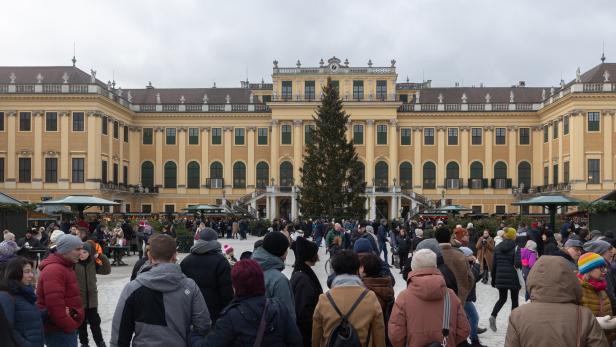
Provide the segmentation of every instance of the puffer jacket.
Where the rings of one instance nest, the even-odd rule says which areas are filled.
[[[505,346],[512,347],[556,346],[563,347],[578,347],[577,340],[581,342],[578,346],[595,347],[609,346],[604,333],[590,310],[579,305],[582,294],[582,290],[574,273],[563,257],[544,256],[539,259],[530,272],[527,281],[527,286],[530,293],[530,302],[515,309],[511,313],[507,330]]]
[[[435,268],[424,268],[409,273],[408,286],[398,297],[395,302],[388,325],[390,343],[395,347],[407,346],[412,347],[423,347],[432,342],[442,341],[443,301],[445,297],[445,290],[449,290],[450,310],[449,333],[447,347],[454,347],[466,340],[470,331],[470,326],[461,302],[451,289],[446,288],[445,282],[440,272]]]
[[[235,298],[222,312],[214,328],[205,341],[204,346],[213,347],[250,347],[254,346],[258,328],[261,320],[266,298],[262,296]],[[294,321],[290,316],[287,308],[276,299],[270,299],[265,317],[266,327],[261,346],[281,347],[286,346],[302,346],[302,337]]]
[[[260,247],[253,252],[252,259],[254,260],[260,265],[264,272],[264,276],[266,291],[266,296],[269,298],[278,298],[282,304],[286,306],[294,322],[296,320],[295,305],[292,288],[289,280],[282,272],[284,269],[285,265],[282,259],[273,255],[266,251],[263,247]]]
[[[491,273],[492,281],[492,285],[499,289],[520,289],[521,285],[518,279],[518,275],[516,271],[516,267],[520,268],[521,262],[520,257],[520,253],[516,251],[516,245],[514,240],[505,239],[494,249],[494,259]]]
[[[50,333],[61,331],[68,333],[74,332],[81,324],[84,318],[84,311],[76,275],[73,269],[74,264],[57,253],[52,253],[46,259],[42,261],[39,267],[40,273],[36,290],[37,304],[40,310],[47,309],[49,318],[45,323],[45,331]],[[75,313],[75,318],[71,317],[67,312],[67,308]]]
[[[25,287],[12,283],[10,286],[10,292],[0,292],[0,310],[2,310],[13,330],[13,335],[22,347],[43,347],[44,343],[43,322],[47,312],[39,310],[35,303],[36,299],[33,287]]]
[[[583,275],[578,274],[578,278],[580,282],[580,286],[582,291],[581,304],[591,310],[595,317],[612,316],[613,313],[610,300],[608,295],[606,289],[600,290],[595,289],[588,281],[583,278]],[[616,340],[616,329],[609,330],[604,330],[605,335],[610,343]]]
[[[98,257],[102,262],[102,266],[97,266],[92,256],[84,261],[80,261],[75,266],[75,272],[79,285],[81,298],[84,308],[93,308],[98,307],[98,303],[97,274],[103,275],[107,275],[111,273],[111,266],[107,257],[101,253]]]

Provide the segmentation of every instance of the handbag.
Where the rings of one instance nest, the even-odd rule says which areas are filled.
[[[445,287],[444,308],[443,319],[442,330],[443,340],[440,342],[432,342],[425,347],[447,347],[447,341],[449,333],[450,308],[451,303],[450,302],[449,289]]]
[[[257,333],[254,345],[254,347],[260,347],[263,339],[266,326],[266,314],[269,302],[269,301],[266,297],[264,307]]]

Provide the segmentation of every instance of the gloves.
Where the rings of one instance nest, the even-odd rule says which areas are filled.
[[[603,330],[607,330],[616,329],[616,317],[608,316],[604,316],[602,317],[596,317],[597,320],[599,324]]]

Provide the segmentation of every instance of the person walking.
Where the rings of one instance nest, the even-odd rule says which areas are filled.
[[[326,346],[330,340],[339,336],[334,333],[335,328],[339,326],[342,319],[341,315],[345,315],[349,323],[357,333],[357,337],[362,346],[385,347],[385,331],[383,313],[375,293],[365,288],[359,276],[360,261],[358,255],[349,250],[343,250],[331,259],[332,267],[336,275],[332,283],[332,288],[328,293],[320,295],[313,317],[312,340],[312,347]]]
[[[190,248],[190,254],[181,261],[180,266],[182,273],[191,279],[195,281],[204,297],[213,324],[215,324],[221,312],[229,303],[233,297],[233,292],[230,273],[231,268],[226,256],[222,254],[221,245],[218,240],[218,233],[212,228],[206,227],[199,233],[199,239],[194,241],[194,245]]]
[[[290,315],[285,305],[275,298],[267,298],[263,271],[256,261],[249,259],[238,261],[231,270],[231,275],[234,292],[234,297],[230,304],[223,310],[216,324],[203,343],[193,340],[191,347],[243,347],[247,346],[298,347],[302,346],[302,338],[294,320]]]
[[[388,325],[389,337],[393,347],[424,347],[436,342],[442,343],[445,338],[447,347],[454,347],[461,343],[465,342],[469,334],[470,327],[461,302],[453,290],[447,288],[444,280],[436,265],[436,254],[428,249],[415,251],[411,263],[412,270],[409,275],[407,288],[399,294],[395,302]],[[448,332],[444,337],[443,322],[445,316],[444,307],[447,307],[449,317]]]
[[[481,278],[480,267],[471,249],[467,247],[461,247],[460,249],[466,257],[470,268],[475,280],[475,282],[464,304],[463,304],[466,315],[470,325],[470,338],[471,342],[470,347],[487,347],[480,343],[479,334],[484,332],[488,329],[478,327],[479,319],[479,314],[474,304],[477,300],[476,291],[476,284]]]
[[[379,256],[383,253],[384,261],[389,265],[387,258],[387,247],[386,245],[388,241],[387,237],[389,233],[387,226],[387,220],[385,219],[381,219],[381,221],[377,231],[379,250],[380,251]]]
[[[324,292],[319,280],[312,268],[319,260],[318,251],[319,247],[314,243],[300,236],[294,241],[295,259],[295,263],[290,282],[292,287],[294,300],[295,304],[296,320],[297,325],[302,336],[304,346],[312,346],[312,319],[319,297]]]
[[[458,295],[460,302],[464,303],[470,291],[474,284],[474,278],[472,273],[468,266],[466,257],[457,249],[452,247],[451,240],[452,235],[449,228],[443,226],[437,229],[436,234],[436,238],[442,251],[443,259],[448,268],[452,271],[456,279],[458,290]]]
[[[100,325],[101,319],[98,313],[98,300],[97,275],[107,275],[111,273],[111,266],[107,257],[103,254],[98,254],[95,249],[96,244],[93,240],[83,243],[83,248],[80,255],[79,261],[75,266],[75,271],[80,290],[81,299],[84,309],[84,319],[78,330],[80,343],[82,347],[89,345],[87,327],[89,324],[96,347],[105,347],[106,345],[103,338]],[[101,265],[96,264],[96,260],[101,260]]]
[[[9,261],[0,280],[0,311],[3,311],[8,323],[6,327],[12,330],[13,337],[17,342],[19,346],[26,347],[43,347],[45,341],[44,332],[43,319],[46,315],[46,311],[41,311],[36,305],[36,297],[33,285],[34,279],[34,263],[29,259],[22,257],[16,257]],[[10,341],[1,340],[3,346]]]
[[[518,296],[521,286],[516,269],[521,267],[520,254],[516,250],[515,237],[516,239],[516,230],[512,228],[505,228],[503,235],[503,241],[496,246],[494,250],[494,258],[491,276],[491,283],[492,287],[497,288],[499,293],[499,298],[495,304],[489,319],[490,329],[496,332],[496,318],[500,310],[507,300],[507,293],[510,293],[512,304],[512,311],[518,307]]]
[[[536,262],[538,257],[537,252],[537,245],[533,240],[528,240],[525,247],[520,250],[521,258],[522,272],[525,283],[526,283],[528,275],[530,271]],[[528,301],[529,297],[528,287],[525,291],[525,300]]]
[[[128,283],[121,292],[113,317],[110,346],[114,347],[143,346],[159,347],[174,346],[188,346],[193,337],[202,339],[209,332],[211,325],[209,311],[202,294],[197,284],[181,272],[180,266],[175,264],[177,260],[176,242],[169,235],[156,235],[149,239],[150,248],[148,255],[152,264],[149,269],[143,269],[136,279]]]
[[[79,237],[70,234],[60,235],[56,241],[54,252],[41,262],[39,267],[40,273],[36,289],[37,305],[41,310],[45,309],[48,313],[48,318],[45,322],[45,340],[48,347],[66,347],[77,346],[77,330],[84,320],[84,310],[81,300],[79,285],[73,268],[79,260],[83,244]]]
[[[408,257],[411,250],[413,240],[407,231],[407,228],[402,226],[400,229],[398,240],[398,253],[400,265],[400,272],[401,274],[408,260]]]
[[[598,321],[594,316],[590,309],[579,305],[582,295],[582,290],[574,273],[563,257],[546,256],[539,258],[528,274],[527,286],[530,293],[530,301],[511,312],[506,335],[505,346],[512,347],[554,346],[565,347],[602,347],[609,345]]]
[[[482,283],[487,284],[492,267],[493,257],[493,253],[495,245],[494,241],[490,235],[489,230],[485,229],[482,235],[476,243],[477,257],[480,267],[480,271],[483,275],[482,279]]]

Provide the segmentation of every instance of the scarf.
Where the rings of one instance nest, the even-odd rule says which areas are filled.
[[[364,287],[364,285],[361,279],[357,275],[341,274],[342,275],[338,275],[333,279],[331,287],[332,289],[337,287],[348,286],[357,286]]]
[[[311,279],[314,284],[314,285],[317,290],[318,294],[322,294],[323,292],[322,287],[318,278],[310,266],[303,262],[297,262],[296,264],[295,262],[293,273],[298,272],[302,272],[306,274]]]
[[[577,275],[579,279],[588,283],[596,292],[600,292],[606,290],[607,286],[607,282],[605,279],[601,280],[591,279],[593,278],[584,279],[584,275],[578,273]]]
[[[17,295],[22,297],[31,304],[36,304],[36,296],[34,288],[31,286],[25,286],[21,283],[14,280],[10,280],[9,286],[10,290],[13,295]]]

